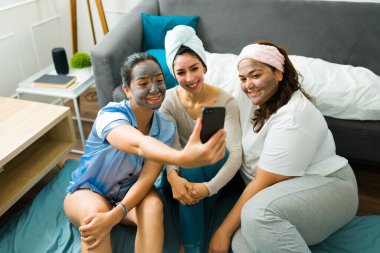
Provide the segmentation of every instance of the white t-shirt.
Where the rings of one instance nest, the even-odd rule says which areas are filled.
[[[240,93],[237,100],[239,104],[242,133],[242,142],[244,158],[241,173],[246,184],[254,178],[257,165],[262,169],[272,173],[288,176],[302,176],[306,174],[316,174],[324,176],[328,175],[342,168],[347,165],[347,160],[335,154],[335,145],[333,137],[322,114],[300,91],[295,91],[289,102],[283,106],[274,114],[270,117],[259,132],[255,133],[251,122],[251,118],[256,108],[250,101],[243,92]]]

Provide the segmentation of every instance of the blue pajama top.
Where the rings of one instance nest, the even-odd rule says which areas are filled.
[[[129,101],[125,100],[119,103],[110,103],[99,111],[85,146],[84,154],[81,159],[77,169],[72,173],[71,180],[67,188],[67,192],[71,193],[81,188],[88,188],[104,196],[113,204],[121,200],[132,186],[137,180],[144,164],[144,157],[123,152],[112,146],[106,139],[108,133],[113,129],[122,125],[130,125],[137,128],[137,124],[134,112]],[[151,128],[148,135],[168,145],[171,145],[175,131],[175,126],[173,122],[155,109],[153,117]]]

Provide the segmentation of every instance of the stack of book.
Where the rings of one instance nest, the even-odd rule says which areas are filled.
[[[59,88],[65,89],[69,87],[75,83],[77,79],[77,77],[64,75],[54,75],[44,74],[33,82],[33,85],[38,86],[46,87]]]

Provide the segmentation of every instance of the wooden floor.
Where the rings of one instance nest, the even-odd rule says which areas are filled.
[[[357,214],[360,215],[380,215],[380,166],[370,165],[352,161],[349,162],[353,168],[358,181],[359,193],[359,208]],[[4,225],[14,215],[31,202],[38,193],[59,171],[59,166],[49,173],[2,216],[0,218],[0,227]],[[79,102],[80,104],[81,116],[90,119],[95,119],[97,112],[99,108],[95,88],[91,88],[81,96]],[[87,138],[92,126],[92,122],[83,122],[83,126],[85,135]],[[79,133],[76,121],[73,121],[76,129],[77,143],[75,149],[82,149]],[[70,153],[65,159],[79,159],[81,155]],[[72,108],[72,113],[74,116],[74,112],[71,100],[67,105]]]

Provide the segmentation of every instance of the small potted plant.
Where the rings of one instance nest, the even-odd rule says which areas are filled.
[[[82,52],[76,52],[71,59],[70,63],[70,67],[79,69],[89,67],[91,66],[91,60],[90,56],[86,53]]]

